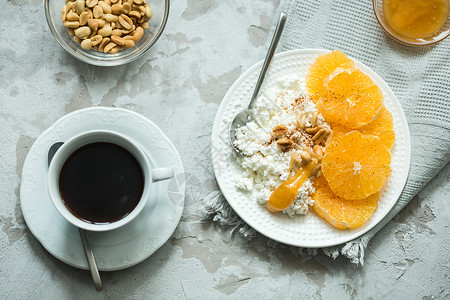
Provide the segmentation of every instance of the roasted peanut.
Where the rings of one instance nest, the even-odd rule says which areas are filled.
[[[130,29],[133,27],[133,23],[131,19],[126,15],[125,14],[121,14],[119,17],[119,22],[124,28],[129,30]]]
[[[115,29],[113,30],[112,31],[111,36],[121,36],[122,34],[122,30],[120,29]]]
[[[127,14],[131,11],[132,8],[130,4],[128,3],[124,3],[123,5],[124,13]]]
[[[92,43],[90,39],[86,39],[81,42],[81,47],[86,50],[90,50],[92,47]]]
[[[75,34],[78,38],[82,39],[86,38],[90,35],[91,31],[89,27],[87,26],[82,26],[84,27],[80,27],[75,30]]]
[[[116,46],[118,46],[113,42],[111,42],[107,44],[104,48],[103,52],[106,53],[107,53]]]
[[[97,25],[98,23],[98,28],[100,28],[104,27],[106,23],[105,20],[101,19],[96,19]]]
[[[132,33],[135,29],[136,28],[134,24],[133,27],[130,29],[122,29],[122,33],[126,35],[127,34]]]
[[[80,26],[82,26],[86,25],[89,19],[90,19],[89,12],[86,12],[86,11],[82,13],[81,14],[79,18]]]
[[[96,31],[98,28],[99,27],[97,21],[95,19],[91,19],[89,20],[88,20],[87,24],[92,31]]]
[[[133,36],[134,38],[134,42],[136,43],[142,38],[144,31],[142,27],[137,27],[135,31]]]
[[[63,23],[65,27],[74,29],[79,27],[80,25],[81,24],[77,21],[66,21]]]
[[[103,12],[102,8],[98,5],[94,6],[93,10],[93,14],[94,18],[98,19],[103,16]]]
[[[112,29],[110,25],[108,25],[110,24],[106,25],[97,31],[97,33],[104,37],[110,36],[112,32]]]
[[[101,42],[103,38],[102,36],[97,34],[98,35],[96,35],[92,37],[91,38],[91,42],[92,46],[96,46],[97,45],[101,43],[99,42]]]
[[[68,13],[66,17],[66,20],[71,21],[79,21],[79,15],[76,13],[72,11],[68,12]]]
[[[146,7],[145,5],[146,9],[146,17],[147,19],[151,19],[152,17],[152,11],[151,7],[147,5]]]
[[[314,145],[313,150],[313,151],[318,159],[320,160],[323,156],[323,150],[321,146],[319,145]]]
[[[79,16],[85,9],[85,1],[83,0],[76,0],[75,5],[75,11]]]
[[[106,22],[114,22],[118,21],[118,17],[116,15],[110,14],[106,14],[103,16]]]
[[[302,160],[302,165],[304,165],[308,164],[311,160],[311,155],[306,151],[302,151],[300,155],[300,156]]]
[[[111,8],[112,14],[117,15],[119,15],[123,13],[124,12],[124,8],[122,4],[113,4]]]
[[[124,39],[124,46],[123,44],[122,49],[128,49],[134,47],[135,44],[133,40],[128,40]]]
[[[86,0],[86,5],[88,8],[92,8],[98,4],[98,0]]]
[[[284,138],[277,140],[277,143],[280,148],[283,152],[285,152],[293,148],[294,144],[293,141],[287,138]]]
[[[102,9],[104,14],[110,14],[111,12],[111,6],[109,5],[104,1],[99,1],[98,4]]]
[[[138,20],[141,18],[141,14],[139,12],[132,10],[134,11],[130,11],[128,14],[128,16],[133,17],[135,17],[137,21]]]
[[[65,5],[61,10],[61,19],[63,23],[66,21],[66,17],[68,12],[67,7],[67,5]]]
[[[113,42],[118,45],[121,46],[125,44],[125,40],[122,38],[118,36],[115,35],[111,36],[112,43]]]
[[[109,53],[113,54],[116,53],[121,50],[121,47],[120,46],[116,46],[110,50]]]
[[[98,51],[103,52],[105,46],[110,42],[110,38],[106,38],[108,37],[104,38],[103,38],[101,42],[100,43],[99,45],[98,43]]]
[[[276,138],[276,139],[284,137],[288,132],[289,129],[284,125],[282,124],[275,126],[272,131],[274,138]]]

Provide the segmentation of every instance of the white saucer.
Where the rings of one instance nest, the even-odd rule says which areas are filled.
[[[47,170],[48,166],[47,157],[49,147],[56,142],[62,142],[75,135],[84,131],[96,129],[106,129],[116,131],[127,136],[141,146],[146,152],[153,167],[173,167],[175,172],[175,178],[154,184],[148,203],[141,213],[131,222],[121,228],[107,232],[87,232],[99,270],[104,271],[112,271],[126,268],[134,265],[146,259],[167,241],[174,231],[181,217],[184,205],[184,169],[179,155],[175,147],[162,131],[152,122],[141,115],[125,109],[107,108],[98,107],[79,110],[62,117],[43,133],[38,138],[31,148],[24,162],[20,192],[21,208],[26,222],[32,233],[49,252],[57,258],[72,266],[83,269],[89,269],[82,246],[78,230],[61,216],[51,202],[47,189]],[[176,192],[168,193],[169,182],[171,187],[175,186]]]

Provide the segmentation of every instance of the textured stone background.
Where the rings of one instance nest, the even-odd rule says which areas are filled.
[[[157,298],[161,299],[242,298],[384,299],[450,299],[449,230],[450,166],[446,167],[410,204],[372,240],[367,250],[364,267],[351,264],[344,258],[333,260],[323,255],[300,258],[286,250],[276,251],[266,248],[262,238],[251,243],[241,240],[200,221],[198,209],[202,204],[200,199],[211,191],[217,189],[210,160],[210,134],[214,117],[223,96],[234,81],[249,67],[263,58],[279,4],[277,0],[228,0],[173,0],[169,22],[164,34],[152,50],[139,60],[125,66],[110,68],[93,67],[76,61],[59,47],[47,28],[41,0],[5,0],[0,15],[0,140],[0,299],[56,299]],[[152,256],[137,266],[121,271],[102,273],[105,290],[101,293],[95,292],[89,273],[66,265],[49,254],[31,234],[23,220],[19,203],[20,178],[23,162],[34,140],[58,118],[74,110],[93,106],[123,107],[140,113],[158,124],[178,148],[189,176],[185,211],[178,228],[170,240]]]

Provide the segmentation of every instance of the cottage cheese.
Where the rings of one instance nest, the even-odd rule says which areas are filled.
[[[235,145],[246,155],[241,157],[236,156],[236,160],[243,170],[241,178],[237,178],[235,184],[236,188],[246,192],[252,192],[258,202],[265,206],[273,190],[279,186],[281,182],[287,179],[289,174],[289,165],[292,154],[295,150],[300,154],[301,150],[292,149],[286,152],[282,152],[277,144],[271,141],[272,137],[272,129],[276,126],[282,124],[291,129],[296,128],[297,116],[301,112],[310,114],[318,110],[306,93],[302,91],[300,81],[290,79],[278,82],[278,88],[268,94],[264,94],[257,99],[254,109],[254,121],[250,122],[237,130]],[[299,191],[295,200],[283,213],[291,216],[308,213],[308,207],[315,203],[310,197],[315,191],[311,180],[307,179]],[[306,118],[306,125],[310,125],[311,118]],[[319,119],[324,120],[319,114]],[[296,100],[300,98],[301,102]]]

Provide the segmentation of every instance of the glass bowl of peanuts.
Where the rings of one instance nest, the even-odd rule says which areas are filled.
[[[170,0],[122,0],[44,0],[46,18],[51,32],[57,41],[69,54],[86,63],[99,66],[116,66],[130,62],[141,56],[152,47],[161,35],[166,24],[169,14]]]

